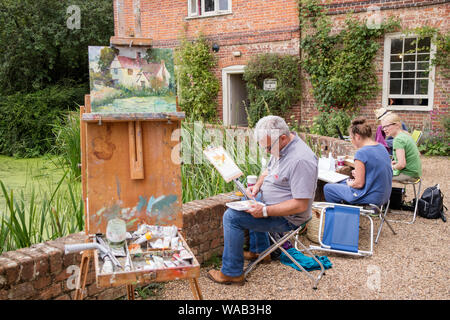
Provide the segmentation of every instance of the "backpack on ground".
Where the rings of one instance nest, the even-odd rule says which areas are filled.
[[[447,209],[443,203],[444,196],[441,191],[438,184],[431,187],[426,188],[421,196],[418,200],[418,215],[425,218],[430,219],[436,219],[441,218],[446,223],[446,218],[444,212],[444,207],[446,211]]]

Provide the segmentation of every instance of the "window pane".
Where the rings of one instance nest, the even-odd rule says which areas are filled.
[[[401,79],[402,77],[402,72],[391,72],[391,78],[394,79]]]
[[[204,12],[209,12],[214,11],[214,4],[215,0],[204,0],[205,6],[204,10],[206,11]]]
[[[402,60],[400,57],[400,55],[391,55],[391,62],[401,62]]]
[[[197,1],[199,0],[190,0],[191,10],[191,14],[196,14],[197,12],[197,6],[198,2]]]
[[[391,54],[402,53],[403,41],[403,39],[392,39],[391,44]]]
[[[400,94],[401,92],[401,80],[391,80],[390,83],[390,89],[389,93],[392,94]]]
[[[428,80],[422,79],[420,80],[416,80],[416,94],[428,94]]]
[[[428,78],[429,74],[429,72],[427,71],[423,71],[425,72],[417,72],[416,74],[416,78]]]
[[[418,70],[428,70],[429,66],[429,63],[427,62],[422,62],[417,64],[418,66]]]
[[[407,38],[409,39],[405,39],[405,44],[404,53],[415,53],[416,51],[416,45],[417,39],[415,38]]]
[[[418,45],[418,52],[422,52],[422,53],[431,51],[430,50],[430,39],[429,37],[422,39],[419,40]]]
[[[403,70],[415,70],[415,63],[411,63],[411,62],[409,63],[404,63],[403,66]]]
[[[403,80],[402,93],[402,94],[406,95],[407,94],[414,94],[414,89],[415,81],[413,80]]]
[[[403,78],[414,78],[415,74],[414,72],[404,72],[403,74]]]
[[[416,59],[416,55],[415,54],[413,55],[405,55],[404,58],[403,62],[404,61],[413,61],[413,63]]]
[[[229,8],[228,9],[228,4],[229,0],[219,0],[219,10],[228,10]]]
[[[417,56],[417,60],[420,61],[429,61],[430,57],[429,59],[429,54],[418,54]]]
[[[391,70],[401,70],[401,63],[391,63]]]
[[[391,105],[398,106],[407,105],[426,106],[428,105],[428,99],[391,99],[393,100],[393,104]]]

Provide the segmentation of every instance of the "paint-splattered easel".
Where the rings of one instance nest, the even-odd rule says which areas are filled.
[[[85,214],[85,231],[89,241],[93,241],[94,235],[100,233],[105,234],[108,220],[118,216],[127,221],[127,231],[137,230],[138,224],[145,223],[152,225],[174,225],[178,227],[178,234],[185,247],[190,251],[180,231],[183,225],[181,206],[181,174],[179,158],[180,136],[181,122],[185,115],[177,107],[177,112],[143,114],[105,114],[91,113],[90,96],[85,95],[85,106],[80,107],[81,155],[82,186]],[[191,266],[153,270],[122,272],[110,274],[100,274],[97,251],[87,250],[83,252],[74,298],[78,300],[83,298],[91,257],[95,264],[96,282],[99,287],[114,287],[127,285],[127,299],[134,299],[134,287],[138,284],[184,279],[189,280],[194,299],[203,299],[198,282],[200,267],[195,255]],[[150,207],[151,199],[159,198],[161,204],[159,208]]]

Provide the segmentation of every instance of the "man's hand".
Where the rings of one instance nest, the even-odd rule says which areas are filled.
[[[246,195],[251,199],[255,199],[255,198],[259,191],[260,187],[256,185],[249,187],[246,190]]]
[[[246,212],[250,213],[254,218],[263,218],[263,208],[264,206],[260,204],[254,203],[256,204],[251,204],[251,209],[247,210]]]

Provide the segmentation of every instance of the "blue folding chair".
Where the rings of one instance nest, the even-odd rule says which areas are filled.
[[[310,250],[318,250],[359,256],[371,256],[373,253],[373,221],[370,215],[374,214],[374,210],[369,210],[356,206],[339,204],[333,203],[322,202],[313,204],[314,208],[321,209],[319,226],[318,231],[318,238],[320,246],[309,245]],[[370,250],[359,250],[359,228],[361,216],[368,218],[370,222]]]

